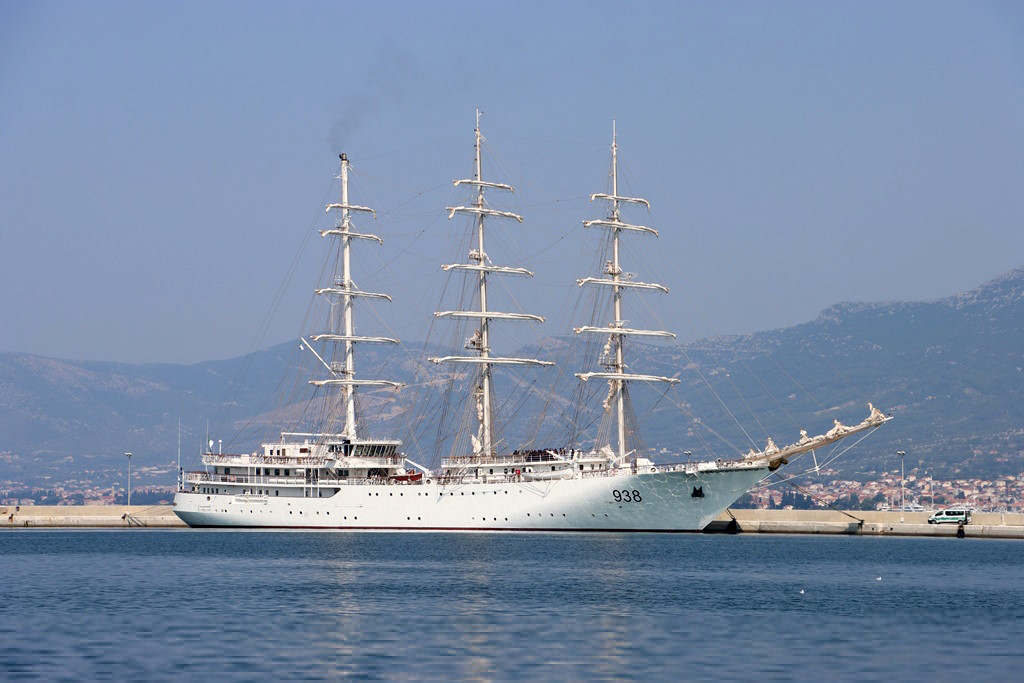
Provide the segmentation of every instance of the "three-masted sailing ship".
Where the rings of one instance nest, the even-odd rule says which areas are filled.
[[[869,404],[870,416],[854,426],[837,423],[827,433],[812,437],[801,431],[801,440],[780,449],[769,439],[765,448],[734,459],[656,464],[631,445],[627,422],[628,386],[632,383],[675,384],[676,378],[630,372],[626,361],[627,337],[674,338],[672,332],[629,328],[623,317],[623,299],[626,295],[669,291],[663,285],[635,280],[620,264],[620,240],[634,234],[658,235],[655,229],[623,220],[624,206],[651,207],[646,199],[619,195],[617,145],[613,131],[610,193],[595,193],[590,200],[607,205],[606,216],[583,222],[584,228],[608,231],[610,248],[601,274],[578,279],[578,286],[604,288],[612,294],[607,324],[576,327],[576,334],[608,337],[600,367],[576,374],[581,382],[607,382],[608,392],[603,405],[613,424],[614,440],[585,448],[576,443],[550,448],[509,449],[495,437],[493,368],[505,366],[512,369],[550,366],[550,360],[495,355],[491,343],[503,322],[544,322],[538,315],[490,310],[487,286],[494,277],[533,277],[525,267],[493,264],[485,250],[488,220],[524,220],[518,214],[493,208],[484,200],[487,193],[513,191],[510,185],[484,180],[478,113],[473,177],[453,182],[472,191],[472,202],[448,208],[449,216],[470,215],[475,239],[466,261],[442,266],[443,270],[475,280],[474,306],[434,313],[437,318],[467,321],[474,327],[461,354],[430,358],[436,364],[470,367],[469,386],[476,426],[465,452],[444,457],[436,471],[411,461],[403,453],[400,439],[368,439],[360,433],[356,391],[400,387],[388,379],[364,379],[356,375],[355,355],[360,344],[394,344],[398,340],[355,334],[354,305],[358,298],[391,300],[389,295],[362,291],[353,282],[351,253],[354,242],[382,242],[378,236],[355,229],[353,215],[374,215],[372,209],[349,203],[349,161],[341,154],[341,201],[326,206],[337,217],[334,227],[320,231],[338,253],[333,279],[315,292],[330,304],[327,328],[302,342],[321,364],[322,377],[310,380],[338,408],[317,432],[286,432],[251,454],[204,453],[202,470],[185,473],[175,497],[174,512],[190,526],[447,531],[699,531],[767,474],[794,457],[879,426],[890,419]]]

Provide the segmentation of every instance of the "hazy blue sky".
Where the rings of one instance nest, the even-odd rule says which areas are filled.
[[[1024,3],[932,2],[637,3],[606,2],[125,2],[0,2],[0,350],[87,359],[186,362],[233,356],[312,331],[303,321],[323,262],[318,229],[342,150],[354,163],[353,200],[381,211],[371,229],[386,238],[381,248],[364,248],[355,280],[366,289],[393,293],[395,304],[376,307],[383,319],[361,318],[362,330],[422,340],[442,288],[438,264],[460,260],[460,225],[444,217],[444,207],[461,198],[450,180],[470,175],[474,107],[482,108],[489,153],[485,174],[517,186],[516,195],[492,201],[527,218],[492,241],[494,261],[526,263],[538,276],[512,290],[523,310],[549,315],[548,334],[563,334],[568,287],[591,266],[580,221],[597,215],[585,196],[605,189],[612,118],[618,122],[625,190],[649,198],[654,211],[640,221],[662,230],[661,240],[634,241],[626,268],[672,287],[672,295],[651,300],[666,324],[684,339],[780,327],[808,320],[839,300],[933,299],[975,286],[1024,262]]]

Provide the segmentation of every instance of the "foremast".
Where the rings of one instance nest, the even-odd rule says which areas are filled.
[[[623,316],[623,293],[628,289],[668,293],[667,287],[659,284],[634,281],[632,273],[624,273],[620,263],[620,238],[625,231],[658,236],[658,232],[646,226],[627,223],[621,219],[622,204],[635,204],[645,206],[650,212],[650,204],[646,199],[620,195],[618,189],[617,164],[617,143],[615,126],[613,122],[612,161],[611,170],[612,194],[598,193],[591,195],[591,201],[601,200],[609,203],[607,218],[582,222],[585,228],[604,228],[611,232],[611,257],[605,264],[603,273],[606,277],[587,277],[577,281],[579,286],[595,286],[612,287],[612,321],[606,326],[584,326],[574,329],[575,334],[590,333],[608,335],[603,361],[605,372],[575,373],[580,380],[602,379],[609,382],[609,394],[604,404],[606,411],[615,411],[617,437],[616,460],[621,461],[629,455],[626,419],[627,384],[631,381],[670,384],[678,383],[679,379],[650,375],[629,373],[625,362],[624,339],[628,336],[675,338],[675,334],[667,331],[628,328]]]
[[[469,251],[467,263],[442,265],[444,271],[463,271],[471,275],[475,273],[478,291],[478,307],[474,310],[459,310],[434,312],[437,318],[473,319],[479,321],[473,335],[466,341],[465,348],[474,354],[429,358],[433,363],[461,363],[478,365],[479,383],[474,389],[477,410],[478,432],[472,439],[474,455],[486,458],[493,456],[495,448],[493,432],[492,393],[492,368],[497,365],[549,366],[553,363],[536,359],[493,356],[491,346],[491,320],[543,322],[543,317],[531,314],[490,311],[488,307],[488,280],[491,275],[510,275],[532,277],[533,273],[525,268],[493,265],[485,252],[486,218],[512,219],[522,224],[523,217],[515,213],[488,208],[485,199],[485,190],[515,191],[511,185],[483,180],[481,145],[483,138],[480,128],[480,111],[477,109],[474,148],[474,176],[470,179],[453,180],[455,186],[465,185],[475,189],[475,197],[471,205],[447,207],[450,220],[457,214],[468,214],[475,220],[476,246]]]
[[[376,218],[373,208],[351,204],[349,200],[349,159],[343,152],[340,157],[341,202],[328,204],[325,210],[336,214],[335,227],[320,231],[321,238],[331,238],[336,242],[339,253],[336,259],[332,283],[326,287],[316,289],[314,293],[327,299],[329,312],[327,331],[310,336],[313,341],[325,343],[324,354],[330,358],[329,362],[309,347],[327,370],[328,378],[309,380],[314,386],[340,389],[344,408],[344,424],[340,435],[354,442],[358,437],[356,406],[356,387],[401,387],[400,383],[383,379],[357,379],[355,375],[355,353],[357,343],[397,344],[398,340],[392,338],[356,335],[354,320],[354,301],[359,297],[392,301],[388,294],[368,292],[358,289],[352,278],[351,255],[353,240],[373,241],[382,244],[382,239],[373,234],[359,232],[353,229],[352,217],[354,213],[367,213]]]

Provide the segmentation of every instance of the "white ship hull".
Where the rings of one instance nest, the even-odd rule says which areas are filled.
[[[343,486],[329,497],[316,497],[316,489],[306,489],[306,496],[282,495],[213,494],[180,492],[175,497],[175,514],[191,527],[286,528],[353,530],[449,531],[645,531],[668,532],[700,531],[768,472],[768,467],[741,467],[702,472],[666,472],[522,482],[443,484],[438,482],[406,484],[362,484]]]

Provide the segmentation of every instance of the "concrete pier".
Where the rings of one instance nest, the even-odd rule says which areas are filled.
[[[705,529],[705,533],[758,533],[915,536],[957,537],[959,529],[956,524],[928,524],[929,512],[836,511],[832,510],[752,510],[738,509],[726,511]],[[976,537],[1024,539],[1024,513],[992,513],[974,512],[970,524],[964,525],[964,538]]]
[[[160,505],[158,506],[120,506],[0,506],[0,528],[188,528],[173,513],[171,506]]]
[[[748,533],[918,536],[957,537],[959,527],[954,524],[927,524],[928,512],[904,512],[809,510],[737,510],[727,510],[705,529],[705,533]],[[155,506],[0,506],[0,528],[14,529],[37,528],[187,528],[173,513],[171,506]],[[986,513],[978,512],[973,514],[971,523],[964,527],[964,538],[991,538],[1024,539],[1024,513]]]

